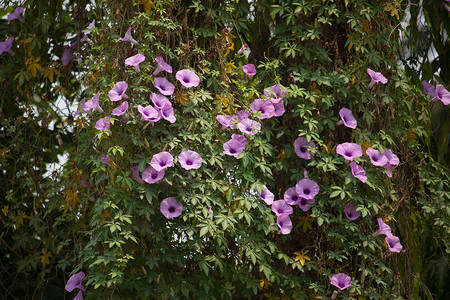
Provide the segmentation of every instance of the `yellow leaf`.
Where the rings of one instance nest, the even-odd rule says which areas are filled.
[[[416,136],[411,129],[409,129],[407,135],[405,136],[405,140],[408,142],[413,141],[416,137]]]
[[[15,216],[14,221],[16,225],[17,230],[21,225],[23,225],[23,218],[24,220],[27,216],[26,213],[21,210],[19,210],[16,217]]]
[[[225,63],[225,68],[226,68],[228,73],[229,73],[233,70],[231,69],[237,69],[237,68],[234,63],[235,62],[230,62],[226,64]]]
[[[284,149],[282,149],[276,158],[276,159],[280,159],[282,161],[287,158],[287,156],[284,152]]]
[[[156,8],[152,1],[148,0],[139,0],[139,4],[143,4],[144,5],[144,9],[147,14],[150,14],[152,8],[156,10]]]
[[[30,73],[34,76],[32,77],[36,77],[37,73],[38,70],[42,70],[42,66],[37,62],[39,62],[41,58],[40,57],[34,58],[30,55],[30,58],[26,60],[27,71],[32,72]]]
[[[9,212],[9,207],[10,206],[6,205],[2,208],[2,214],[3,212],[4,216],[7,216]]]
[[[266,279],[262,279],[261,278],[260,283],[261,288],[268,287],[272,285],[272,283]]]
[[[188,96],[187,92],[183,91],[184,90],[179,90],[175,95],[175,102],[178,102],[182,104],[186,104],[188,101]]]
[[[226,95],[224,96],[222,96],[218,94],[216,94],[216,100],[213,101],[213,104],[219,109],[221,109],[223,107],[228,107],[230,101]]]
[[[42,250],[42,255],[40,257],[41,262],[43,266],[44,267],[49,264],[50,261],[49,260],[52,255],[50,251],[46,251],[48,250],[44,248]]]
[[[295,261],[299,261],[302,266],[304,266],[305,262],[310,260],[311,259],[307,256],[306,255],[308,252],[308,250],[302,250],[300,254],[300,252],[294,252],[295,256],[296,254]]]
[[[65,192],[64,190],[65,196],[65,200],[68,205],[68,208],[69,208],[71,212],[75,207],[78,202],[80,202],[80,201],[76,193],[72,190],[66,190]],[[66,212],[67,210],[67,209],[65,210]]]
[[[362,145],[361,147],[363,151],[363,152],[366,156],[366,150],[371,147],[371,144],[369,142],[365,141]]]

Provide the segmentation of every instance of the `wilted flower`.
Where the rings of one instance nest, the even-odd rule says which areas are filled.
[[[103,163],[109,165],[110,163],[110,158],[108,154],[105,154],[101,156],[97,159],[99,160]]]
[[[83,30],[83,33],[86,35],[90,34],[93,28],[95,28],[95,20],[94,20],[85,28],[87,29]]]
[[[261,128],[261,124],[258,122],[247,118],[239,122],[237,126],[239,130],[243,133],[247,135],[253,135],[257,134],[260,130]]]
[[[308,143],[306,138],[304,137],[298,137],[294,142],[294,150],[298,157],[309,160],[311,157],[310,153],[307,147],[307,145],[313,149],[315,149],[315,144],[312,140]],[[314,154],[314,152],[311,153]]]
[[[286,214],[281,214],[277,216],[277,225],[280,229],[282,234],[288,234],[291,232],[292,228],[293,227],[292,222],[289,216],[289,214],[285,213]]]
[[[366,153],[369,157],[370,158],[370,162],[375,166],[383,166],[387,164],[388,160],[384,154],[383,154],[379,151],[370,147],[371,148],[366,149]]]
[[[4,52],[8,52],[13,56],[15,56],[15,54],[12,50],[12,43],[15,38],[13,37],[11,37],[6,40],[1,42],[0,43],[0,55],[4,53]]]
[[[168,98],[162,95],[154,93],[153,92],[150,96],[150,98],[155,106],[156,107],[160,109],[161,109],[165,106],[164,105],[168,103],[171,104],[171,103]]]
[[[187,170],[194,169],[198,169],[201,167],[202,163],[202,158],[197,152],[189,150],[184,150],[186,151],[182,151],[178,157],[178,162],[180,163],[181,167]]]
[[[351,286],[351,277],[343,273],[339,273],[332,276],[331,281],[330,283],[335,286],[339,288],[341,290],[343,290],[350,286]]]
[[[282,214],[292,214],[293,212],[293,208],[284,200],[275,200],[277,201],[273,201],[271,208],[274,213],[278,216]]]
[[[165,71],[169,73],[172,73],[172,67],[168,64],[166,63],[162,57],[158,56],[154,58],[158,64],[158,65],[157,69],[153,72],[153,76],[155,76],[159,73],[163,71]]]
[[[245,137],[241,135],[233,134],[232,139],[227,142],[224,143],[223,146],[224,151],[223,152],[224,154],[236,157],[241,153],[242,153],[245,148],[247,141]]]
[[[113,108],[112,115],[119,116],[124,115],[128,109],[129,107],[129,105],[127,101],[124,101],[123,103],[114,109]]]
[[[346,216],[349,220],[355,220],[360,217],[361,213],[361,212],[356,210],[356,206],[354,204],[348,203],[346,203],[344,208],[344,212]]]
[[[144,55],[140,54],[137,54],[133,56],[126,59],[125,61],[125,65],[127,65],[135,67],[136,72],[139,73],[140,73],[139,64],[143,62],[146,59]]]
[[[257,112],[261,112],[261,119],[267,119],[272,117],[275,110],[271,101],[270,100],[260,99],[255,99],[251,104],[251,110],[256,113]]]
[[[383,153],[383,154],[387,159],[387,163],[383,166],[387,169],[386,171],[386,175],[387,173],[388,177],[392,177],[392,172],[391,165],[398,165],[399,163],[399,159],[395,154],[394,155],[390,149],[386,149]]]
[[[169,197],[162,200],[162,201],[160,205],[160,210],[163,215],[168,219],[174,218],[180,216],[182,212],[183,208],[183,204],[182,203],[178,203],[176,199],[173,197]]]
[[[157,182],[163,178],[165,174],[165,170],[163,169],[160,171],[155,170],[152,166],[148,166],[142,173],[142,179],[146,182],[152,184]]]
[[[208,211],[210,215],[210,219],[212,222],[213,218],[213,211],[211,207],[212,206],[208,206]]]
[[[174,114],[174,110],[172,104],[170,103],[166,103],[161,109],[161,116],[165,119],[171,123],[174,123],[176,120],[176,118]]]
[[[298,194],[301,198],[309,199],[313,199],[318,193],[320,189],[319,190],[319,186],[315,181],[305,178],[304,178],[297,183],[295,187]]]
[[[144,182],[141,178],[139,174],[139,166],[135,166],[129,169],[129,177],[138,182],[142,184]]]
[[[85,273],[81,271],[71,276],[68,281],[65,287],[66,291],[70,292],[79,287],[80,291],[84,292],[87,290],[81,285],[82,281],[85,277]]]
[[[250,80],[252,76],[256,74],[256,69],[254,65],[252,64],[248,64],[241,67],[241,68],[243,72],[247,75]]]
[[[227,115],[218,115],[217,114],[216,119],[222,126],[222,130],[224,130],[229,127],[230,127],[232,119],[232,117]]]
[[[402,246],[398,237],[391,235],[387,235],[385,239],[386,242],[389,250],[392,252],[395,252],[400,253],[403,247]]]
[[[338,145],[335,152],[341,155],[347,160],[351,160],[357,157],[359,157],[363,155],[362,148],[358,144],[352,143],[343,143]]]
[[[21,16],[22,12],[23,14],[24,8],[22,7],[17,7],[14,11],[14,12],[8,15],[7,20],[9,22],[15,19],[19,20],[20,22],[25,23],[25,21]]]
[[[375,83],[380,82],[383,84],[386,84],[388,80],[382,74],[378,72],[375,72],[368,68],[367,71],[367,72],[371,78],[371,81],[368,87],[370,89]]]
[[[98,120],[95,125],[95,128],[101,131],[109,130],[110,128],[110,117],[105,117]]]
[[[239,51],[236,53],[239,55],[243,54],[245,51],[249,49],[249,48],[247,44],[243,44]]]
[[[92,98],[85,102],[82,109],[86,112],[88,112],[91,110],[95,111],[96,110],[100,113],[105,113],[99,105],[99,100],[100,94],[95,94]]]
[[[336,125],[339,125],[344,124],[346,127],[354,129],[357,127],[357,122],[353,115],[351,110],[347,108],[342,108],[339,112],[340,118],[341,116],[341,121],[337,122]]]
[[[136,45],[137,47],[138,43],[131,35],[131,27],[129,27],[125,34],[126,35],[122,38],[117,39],[120,41],[126,41],[130,42],[135,45]]]
[[[352,175],[364,183],[367,181],[367,178],[365,170],[355,162],[353,160],[350,164]]]
[[[140,105],[138,105],[138,110],[141,114],[141,120],[153,122],[152,123],[159,121],[161,118],[161,114],[154,108],[150,105],[143,107]]]
[[[200,84],[200,79],[194,72],[187,69],[182,69],[184,70],[179,70],[176,74],[176,79],[186,88],[196,87]]]
[[[154,86],[158,89],[161,94],[168,96],[173,94],[175,89],[175,86],[169,82],[166,78],[161,77],[158,77],[154,78]]]
[[[446,105],[450,104],[450,92],[447,91],[443,85],[439,84],[437,86],[436,84],[436,89],[435,94],[436,92],[436,98],[440,100],[444,105]]]
[[[387,236],[388,236],[392,235],[391,230],[391,229],[388,225],[383,222],[382,218],[377,218],[377,221],[379,226],[379,230],[372,234],[372,238],[373,237],[383,234]]]
[[[116,102],[114,101],[119,101],[123,99],[128,99],[128,97],[125,93],[128,87],[128,84],[124,81],[119,81],[121,82],[117,82],[113,88],[108,92],[108,95],[111,101]]]
[[[437,97],[436,96],[435,86],[434,86],[426,81],[422,81],[422,84],[424,88],[424,93],[431,96],[433,98]]]
[[[273,203],[274,198],[274,194],[264,185],[264,190],[261,191],[261,193],[258,193],[258,197],[259,196],[261,200],[266,201],[264,202],[268,205],[272,205]]]
[[[297,192],[295,187],[289,187],[284,194],[284,197],[283,197],[287,204],[292,205],[297,205],[299,200],[300,200],[300,197]]]
[[[315,199],[310,199],[300,198],[297,203],[300,209],[305,212],[312,208],[311,207],[310,205],[307,204],[313,204],[315,203]]]

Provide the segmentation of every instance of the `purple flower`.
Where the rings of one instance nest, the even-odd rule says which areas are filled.
[[[65,45],[63,54],[61,58],[62,64],[63,66],[67,66],[69,64],[70,60],[72,57],[71,47],[69,45]]]
[[[273,201],[271,208],[274,213],[278,216],[282,214],[292,214],[293,212],[293,208],[284,200],[275,200],[277,201]]]
[[[243,133],[247,135],[253,135],[257,134],[260,130],[261,128],[261,124],[258,122],[247,118],[239,122],[237,126],[239,130]]]
[[[319,186],[315,181],[305,178],[304,178],[297,183],[295,187],[298,194],[301,198],[309,199],[313,199],[318,193],[320,189],[319,190]]]
[[[371,78],[371,81],[368,87],[370,89],[375,83],[380,82],[383,84],[386,84],[388,80],[382,74],[378,72],[375,72],[368,68],[367,71],[367,72]]]
[[[163,169],[160,171],[155,170],[152,166],[148,166],[142,173],[142,179],[146,182],[152,184],[157,182],[163,178],[165,174],[165,170]]]
[[[129,27],[125,34],[126,35],[122,38],[117,39],[120,41],[125,41],[123,42],[127,41],[130,42],[135,45],[136,45],[137,47],[138,43],[131,35],[131,27]]]
[[[447,12],[450,12],[450,5],[449,7],[446,3],[442,2],[442,4],[444,8]],[[448,0],[444,0],[447,1],[448,3]]]
[[[184,70],[179,70],[176,74],[176,78],[183,86],[187,88],[196,87],[198,86],[200,82],[200,78],[193,72],[187,69],[182,69]]]
[[[159,73],[163,71],[165,71],[171,74],[172,72],[172,67],[168,64],[166,63],[162,57],[158,56],[154,58],[158,64],[158,65],[157,69],[153,72],[153,76],[155,76]]]
[[[330,283],[335,286],[339,288],[341,290],[343,290],[350,286],[351,286],[351,277],[343,273],[339,273],[332,276],[331,281]]]
[[[256,69],[254,65],[252,64],[248,64],[243,66],[241,67],[243,68],[241,68],[243,72],[247,75],[250,80],[252,76],[256,74]]]
[[[436,96],[436,94],[435,87],[431,84],[426,81],[422,81],[422,84],[424,88],[423,93],[424,93],[431,96],[433,98],[437,97]]]
[[[312,208],[311,207],[311,206],[307,204],[313,204],[315,203],[315,199],[310,199],[300,198],[298,202],[297,203],[301,210],[305,212]]]
[[[129,169],[129,177],[134,180],[141,184],[145,182],[141,179],[141,178],[139,174],[139,166],[135,166]]]
[[[298,137],[294,142],[294,150],[298,157],[302,158],[307,160],[311,158],[307,145],[313,149],[315,149],[315,144],[312,140],[308,143],[306,138],[304,137]],[[314,154],[314,152],[311,153]]]
[[[286,214],[281,214],[277,216],[277,225],[280,229],[282,234],[288,234],[291,232],[292,228],[293,227],[292,222],[289,216],[289,214],[285,213]]]
[[[286,87],[280,84],[275,84],[277,85],[274,85],[265,89],[264,90],[264,95],[269,98],[274,98],[278,99],[282,98],[288,93]]]
[[[352,143],[343,143],[338,145],[335,152],[343,156],[347,161],[354,159],[354,158],[362,156],[363,152],[362,153],[362,148],[358,144]]]
[[[439,84],[437,85],[436,86],[436,98],[440,100],[444,105],[446,105],[450,104],[450,92],[447,91],[443,85]]]
[[[98,120],[95,125],[95,128],[101,131],[109,130],[110,128],[110,117],[105,117]]]
[[[392,252],[395,252],[400,253],[403,247],[402,246],[398,237],[391,235],[387,235],[385,239],[386,242],[389,250]]]
[[[217,114],[216,119],[222,126],[222,130],[224,130],[229,127],[231,126],[232,117],[231,116],[223,115],[218,115]]]
[[[170,153],[165,151],[166,152],[161,152],[153,156],[151,162],[151,166],[157,171],[165,170],[166,168],[174,166],[173,165],[173,157]]]
[[[153,92],[150,96],[150,98],[155,106],[156,107],[160,109],[162,109],[166,103],[171,103],[168,98],[162,95],[154,93]]]
[[[243,120],[247,118],[251,115],[251,111],[241,110],[235,114],[231,117],[238,122]],[[232,129],[234,129],[233,127]]]
[[[121,82],[117,82],[113,88],[108,92],[108,95],[111,101],[116,102],[114,101],[119,101],[123,99],[128,99],[128,97],[125,93],[128,87],[128,84],[124,81],[119,81]]]
[[[381,218],[377,218],[377,221],[379,226],[379,230],[372,234],[372,238],[373,237],[383,234],[387,236],[391,236],[391,228],[386,224],[385,224]]]
[[[353,204],[347,203],[344,208],[344,212],[346,216],[349,220],[355,220],[360,217],[361,213],[361,212],[356,210],[356,206]]]
[[[202,158],[197,152],[189,150],[184,150],[186,151],[182,151],[178,157],[178,162],[180,163],[181,167],[185,169],[186,170],[194,169],[198,169],[201,167],[202,163]]]
[[[264,185],[264,191],[263,189],[261,193],[258,193],[258,195],[262,201],[263,200],[267,205],[272,205],[273,203],[274,198],[274,194]]]
[[[111,160],[108,154],[105,154],[101,156],[97,159],[99,160],[103,163],[108,165],[110,164],[110,160]]]
[[[392,172],[391,165],[398,165],[399,163],[399,159],[395,154],[394,155],[390,149],[386,149],[383,153],[383,154],[387,159],[388,160],[386,164],[384,166],[387,170],[386,169],[386,173],[390,179],[391,176],[392,178]]]
[[[170,103],[165,103],[163,107],[161,109],[161,117],[165,119],[171,123],[174,123],[176,120],[176,118],[174,114],[174,110],[172,104]]]
[[[374,166],[383,166],[387,164],[388,160],[384,154],[383,154],[379,151],[371,147],[367,149],[366,148],[366,153],[369,157],[371,162]]]
[[[85,28],[87,29],[83,30],[83,33],[86,35],[90,34],[93,28],[95,28],[95,20],[94,20]]]
[[[232,139],[227,142],[224,143],[223,146],[224,151],[223,152],[224,154],[236,157],[241,153],[242,153],[245,148],[247,141],[245,137],[241,135],[233,134]]]
[[[76,117],[80,112],[84,111],[84,107],[86,100],[87,99],[83,99],[79,104],[79,105],[76,112],[74,113],[73,117]]]
[[[289,187],[284,194],[284,199],[288,205],[297,205],[299,200],[300,200],[300,197],[297,192],[295,187]]]
[[[243,54],[244,52],[245,51],[249,49],[248,45],[246,44],[244,44],[237,53],[239,55]]]
[[[21,16],[24,10],[25,9],[21,7],[17,7],[14,11],[14,12],[8,15],[7,20],[9,22],[15,19],[19,20],[20,22],[25,23],[25,21]]]
[[[133,56],[126,59],[125,61],[125,65],[134,66],[137,73],[140,73],[139,64],[143,62],[146,59],[144,55],[140,54],[137,54]]]
[[[77,288],[78,288],[83,292],[87,290],[81,285],[82,281],[85,277],[85,273],[81,271],[71,276],[65,286],[66,291],[70,292]]]
[[[277,99],[273,98],[270,100],[274,108],[273,116],[278,117],[282,116],[285,112],[285,109],[283,101],[281,100],[277,102],[276,101]],[[281,98],[277,98],[279,99]]]
[[[365,170],[355,162],[353,160],[350,164],[352,175],[364,183],[367,181],[367,178]]]
[[[168,219],[171,219],[177,217],[181,215],[183,209],[183,205],[182,203],[178,203],[176,199],[173,197],[169,197],[162,200],[162,201],[160,205],[160,210],[163,215]]]
[[[251,104],[251,110],[256,113],[257,112],[261,112],[261,119],[267,119],[272,117],[274,113],[275,110],[271,101],[270,100],[260,99],[255,99]]]
[[[213,211],[211,207],[212,206],[208,206],[208,210],[210,214],[210,219],[212,222],[213,218]]]
[[[13,56],[15,56],[15,54],[12,50],[12,43],[15,38],[14,37],[10,37],[10,38],[4,41],[0,42],[0,55],[4,53],[4,52],[8,52]]]
[[[355,129],[357,125],[357,122],[353,115],[351,110],[346,108],[342,108],[339,112],[340,118],[341,116],[341,121],[337,122],[336,125],[340,125],[343,124],[347,127],[350,128]]]
[[[168,96],[173,94],[175,89],[175,86],[169,82],[166,78],[161,77],[158,77],[154,78],[154,86],[158,89],[161,94]]]
[[[152,123],[159,121],[161,118],[161,114],[154,108],[150,105],[143,107],[140,105],[138,105],[138,110],[141,114],[141,120],[153,122]]]
[[[83,300],[82,293],[84,293],[80,290],[77,294],[75,298],[72,300]]]
[[[128,109],[129,107],[129,105],[127,101],[124,101],[123,103],[114,109],[113,108],[112,115],[119,116],[124,115]]]
[[[86,112],[88,112],[91,110],[95,111],[96,110],[100,113],[105,113],[99,105],[99,100],[100,94],[95,94],[91,99],[85,102],[82,109]]]

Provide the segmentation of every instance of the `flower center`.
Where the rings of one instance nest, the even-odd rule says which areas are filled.
[[[342,282],[340,282],[339,285],[340,288],[344,288],[345,284]]]
[[[298,199],[298,197],[296,196],[292,196],[291,199],[293,201],[297,201]]]
[[[190,160],[187,160],[186,163],[187,165],[191,165],[194,163]]]
[[[155,173],[153,173],[151,176],[152,179],[155,179],[159,176]]]
[[[305,147],[300,147],[300,152],[304,153],[307,152],[307,148]]]
[[[345,156],[351,157],[352,155],[352,153],[348,151],[346,151],[345,154]]]
[[[163,167],[166,165],[166,162],[162,161],[164,162],[160,162],[160,166]]]
[[[236,150],[232,148],[230,148],[229,152],[232,153],[236,153]]]
[[[174,213],[175,211],[175,207],[171,207],[167,210],[171,213]]]
[[[374,156],[372,159],[375,161],[378,161],[378,157]]]
[[[190,83],[190,79],[189,78],[185,78],[183,79],[185,83]]]
[[[306,199],[301,199],[301,203],[300,201],[301,205],[306,205],[307,203]]]
[[[304,188],[304,193],[305,195],[309,195],[311,191],[309,190],[311,189],[306,188],[305,190]]]

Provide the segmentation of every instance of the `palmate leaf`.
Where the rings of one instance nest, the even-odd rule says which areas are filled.
[[[295,252],[293,253],[297,256],[293,259],[296,261],[299,261],[302,266],[304,266],[305,262],[308,260],[310,260],[311,259],[307,256],[306,255],[308,252],[308,250],[303,250],[300,252]]]
[[[39,62],[41,58],[40,57],[34,58],[32,56],[26,61],[27,71],[29,72],[35,77],[37,76],[37,72],[39,69],[39,71],[43,70],[42,66],[37,62]]]

